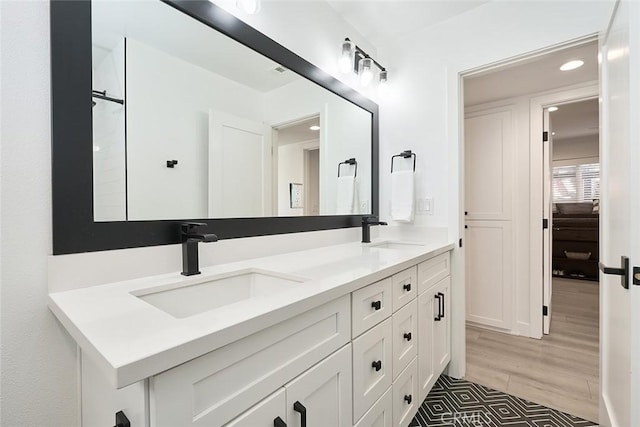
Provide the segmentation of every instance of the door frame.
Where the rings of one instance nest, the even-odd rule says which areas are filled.
[[[543,264],[544,242],[542,225],[543,217],[543,203],[544,177],[543,172],[544,152],[542,140],[543,130],[543,113],[545,108],[597,98],[599,94],[599,82],[591,82],[567,90],[535,97],[530,100],[530,189],[530,215],[529,219],[530,231],[529,241],[530,245],[530,336],[534,338],[542,338],[544,318],[542,308],[544,304],[543,291]],[[537,145],[535,141],[541,141]]]

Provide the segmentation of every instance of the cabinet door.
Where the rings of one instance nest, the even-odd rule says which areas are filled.
[[[286,425],[286,396],[284,387],[280,389],[225,425],[224,427],[281,427]]]
[[[433,344],[434,334],[434,319],[438,309],[437,307],[438,299],[434,298],[435,288],[432,288],[418,296],[418,363],[419,393],[420,401],[424,400],[435,382],[436,379],[434,365],[434,348]]]
[[[394,427],[404,427],[409,425],[422,401],[418,399],[418,387],[416,358],[410,364],[399,376],[394,382],[392,387],[393,397],[393,423]]]
[[[389,387],[383,395],[363,416],[354,427],[391,427],[393,422],[392,417],[393,406],[392,387]]]
[[[289,383],[285,386],[286,392],[288,427],[301,427],[305,418],[307,427],[352,427],[352,381],[351,358],[351,345],[347,345],[342,348]]]
[[[436,314],[440,314],[440,320],[436,322],[434,316],[434,327],[433,331],[434,337],[433,355],[434,359],[435,374],[440,375],[443,371],[450,360],[450,281],[450,276],[440,282],[435,288],[435,294],[440,298],[436,298],[438,304],[440,304],[439,310]]]

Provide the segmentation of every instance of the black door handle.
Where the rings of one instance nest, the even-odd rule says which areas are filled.
[[[404,339],[408,340],[406,341],[411,341],[412,337],[412,333],[410,332],[406,333],[404,333]]]
[[[445,294],[438,292],[438,294],[441,298],[440,299],[439,297],[442,308],[441,313],[441,318],[444,318],[445,316]]]
[[[276,427],[287,427],[287,424],[283,421],[281,417],[277,416],[274,420],[273,426]]]
[[[301,427],[306,427],[306,417],[307,419],[306,412],[306,408],[303,404],[298,401],[296,401],[293,406],[294,411],[300,413],[301,419]]]
[[[403,289],[408,292],[412,291],[411,290],[411,283],[406,283],[408,284],[403,285]]]
[[[406,395],[405,394],[404,399],[407,403],[407,404],[411,404],[412,400],[412,395]]]
[[[371,307],[375,309],[376,311],[381,309],[381,301],[377,300],[379,301],[374,301],[371,303]]]
[[[381,370],[382,366],[382,361],[378,360],[379,361],[374,361],[371,366],[376,370],[376,372]]]
[[[436,321],[440,321],[442,317],[441,314],[441,301],[440,294],[433,295],[435,296],[433,297],[438,299],[438,313],[434,319]]]
[[[625,256],[621,256],[621,268],[617,268],[607,267],[601,262],[598,263],[599,269],[605,274],[617,275],[621,276],[621,284],[624,289],[629,289],[629,258]]]

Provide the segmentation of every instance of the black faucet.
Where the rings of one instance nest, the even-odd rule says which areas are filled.
[[[182,252],[183,266],[183,270],[181,274],[187,276],[200,274],[198,256],[198,242],[214,242],[218,241],[218,237],[214,234],[202,234],[196,232],[196,228],[208,225],[205,223],[188,222],[180,224],[181,230]]]
[[[370,225],[387,225],[386,222],[379,221],[377,217],[373,216],[362,216],[362,243],[370,243]]]

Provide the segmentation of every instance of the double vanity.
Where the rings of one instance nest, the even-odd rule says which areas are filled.
[[[203,268],[200,275],[186,277],[176,273],[50,294],[50,308],[81,347],[83,426],[104,425],[121,409],[133,426],[367,426],[382,425],[407,426],[450,358],[450,275],[449,252],[454,245],[384,240],[367,244],[351,243]]]

